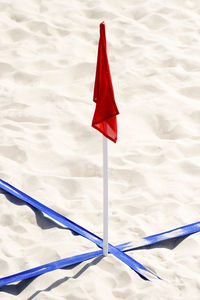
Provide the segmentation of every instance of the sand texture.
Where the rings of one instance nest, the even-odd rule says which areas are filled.
[[[36,199],[102,237],[102,135],[91,127],[95,105],[92,101],[95,74],[100,22],[104,20],[106,25],[108,54],[116,101],[120,112],[118,119],[118,144],[109,143],[109,241],[114,245],[126,242],[199,221],[200,213],[200,42],[200,0],[106,0],[75,0],[71,1],[61,0],[1,0],[0,6],[0,178],[17,187]],[[173,241],[147,249],[132,251],[127,253],[165,280],[161,281],[145,282],[131,269],[111,255],[94,259],[69,268],[62,269],[0,288],[0,296],[2,300],[143,300],[200,300],[200,234],[198,233],[181,240]],[[5,276],[63,258],[98,249],[94,244],[70,231],[21,201],[0,191],[0,277]]]

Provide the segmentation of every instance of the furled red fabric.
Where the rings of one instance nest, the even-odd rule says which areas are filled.
[[[96,104],[95,112],[93,117],[92,126],[93,127],[98,130],[106,137],[112,141],[116,143],[117,139],[117,121],[116,117],[119,113],[118,109],[115,102],[114,94],[111,77],[108,60],[107,53],[106,41],[105,24],[103,21],[100,25],[100,37],[99,41],[97,62],[95,83],[94,87],[94,91],[93,100]]]

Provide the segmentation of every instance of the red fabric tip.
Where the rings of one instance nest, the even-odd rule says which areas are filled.
[[[94,114],[92,123],[92,127],[98,130],[106,137],[112,141],[116,143],[117,139],[117,121],[116,117],[119,113],[118,109],[115,102],[114,94],[111,77],[107,54],[106,37],[105,28],[105,24],[103,21],[100,25],[100,36],[98,48],[97,64],[96,69],[96,76],[95,80],[93,100],[96,104],[96,108]]]

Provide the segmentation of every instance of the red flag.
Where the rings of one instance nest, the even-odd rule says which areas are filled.
[[[115,102],[114,94],[111,77],[108,60],[107,53],[106,41],[105,24],[103,21],[100,25],[100,37],[99,41],[97,62],[95,83],[94,87],[94,91],[93,100],[96,104],[96,107],[92,123],[92,127],[100,131],[103,135],[111,140],[116,143],[117,139],[117,121],[116,117],[119,113],[118,109]]]

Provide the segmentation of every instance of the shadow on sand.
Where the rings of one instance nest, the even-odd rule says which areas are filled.
[[[76,279],[80,277],[88,268],[95,265],[99,263],[103,257],[104,256],[99,256],[91,261],[91,262],[86,264],[82,269],[77,272],[74,276],[70,277],[67,276],[63,278],[56,281],[48,287],[45,289],[36,291],[33,295],[32,295],[26,300],[31,300],[35,298],[36,296],[42,292],[47,292],[52,290],[53,289],[66,282],[70,279]],[[24,280],[23,280],[16,284],[11,284],[6,286],[0,287],[0,293],[7,293],[16,296],[20,295],[21,292],[30,284],[39,276],[37,276]],[[69,270],[72,269],[78,265],[79,264],[75,264],[75,265],[63,268],[61,269],[65,270]]]
[[[42,212],[21,200],[15,197],[0,189],[0,194],[4,194],[7,199],[12,203],[16,205],[27,205],[32,209],[35,214],[36,219],[38,226],[42,229],[49,229],[55,227],[61,229],[70,230],[74,235],[78,235],[78,234],[67,228],[58,224],[54,221],[48,217],[44,216]],[[72,278],[67,276],[63,278],[56,281],[44,290],[38,290],[26,300],[31,300],[35,298],[35,297],[42,292],[48,292],[71,279],[71,278],[76,279],[80,277],[88,268],[97,264],[102,260],[103,256],[97,257],[90,262],[83,266],[83,268],[76,273]],[[136,248],[134,251],[158,248],[166,248],[171,250],[175,248],[185,239],[194,233],[183,236],[169,239],[165,241],[154,243],[156,244]],[[16,284],[10,284],[6,286],[0,287],[0,293],[6,293],[11,294],[17,296],[26,289],[26,287],[38,277],[43,275],[39,275],[28,279],[23,280]],[[61,269],[68,270],[72,269],[80,264],[76,264],[71,266],[63,268]],[[132,251],[134,250],[129,250]]]
[[[46,216],[39,210],[35,208],[26,202],[6,192],[0,188],[0,194],[3,194],[11,203],[19,206],[23,206],[23,205],[27,206],[34,212],[36,219],[37,224],[40,228],[44,230],[53,228],[57,228],[69,231],[71,231],[73,235],[78,235],[77,233],[68,228],[64,226],[62,226],[55,221],[50,218],[51,217]]]

